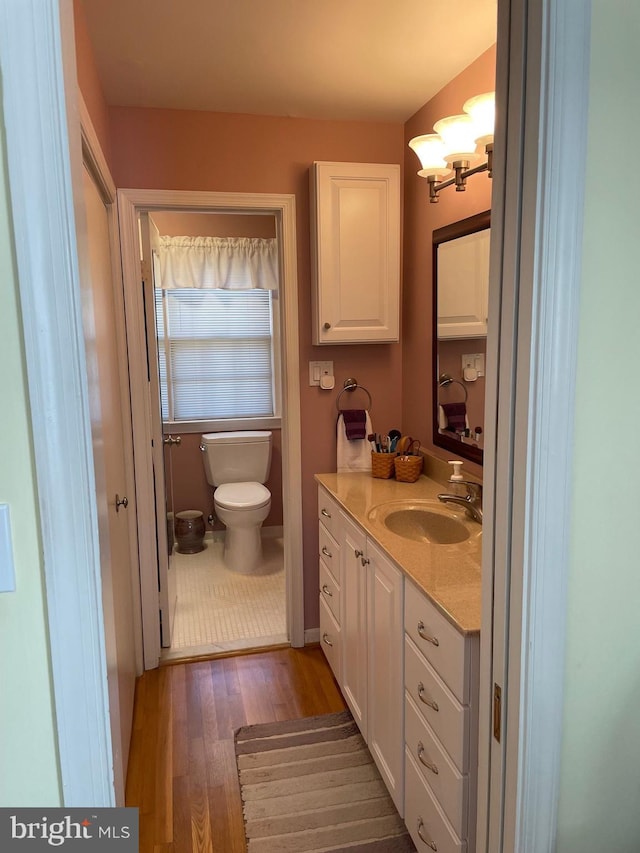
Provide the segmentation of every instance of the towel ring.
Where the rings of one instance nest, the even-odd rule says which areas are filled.
[[[336,407],[339,413],[342,411],[339,404],[341,398],[345,392],[351,393],[357,389],[361,390],[368,396],[368,402],[367,409],[372,410],[372,400],[370,392],[365,387],[358,384],[357,379],[349,378],[344,381],[343,388],[338,395],[336,402]]]
[[[468,398],[468,394],[467,389],[463,383],[458,380],[453,379],[451,376],[445,373],[442,373],[439,378],[439,387],[446,387],[452,384],[460,385],[464,392],[464,403],[466,404]]]

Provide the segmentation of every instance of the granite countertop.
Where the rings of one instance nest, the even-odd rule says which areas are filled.
[[[378,505],[401,500],[437,500],[437,494],[448,490],[440,483],[422,475],[415,484],[374,478],[365,473],[315,474],[316,479],[392,560],[428,597],[459,631],[466,633],[479,632],[481,624],[481,555],[482,545],[481,526],[466,516],[463,508],[447,505],[449,512],[468,526],[470,537],[463,542],[450,545],[433,545],[404,538],[390,531],[379,521],[369,517],[370,511]]]

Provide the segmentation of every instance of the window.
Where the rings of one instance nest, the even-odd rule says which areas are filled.
[[[180,288],[164,290],[158,288],[155,292],[156,316],[162,415],[163,421],[204,421],[208,420],[277,417],[279,394],[277,378],[277,313],[273,309],[273,300],[278,297],[276,291],[256,289],[237,291],[233,290]]]

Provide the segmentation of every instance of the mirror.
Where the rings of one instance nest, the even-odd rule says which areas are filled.
[[[433,362],[435,369],[433,380],[433,444],[481,465],[483,460],[486,339],[487,331],[490,224],[490,210],[433,231]]]

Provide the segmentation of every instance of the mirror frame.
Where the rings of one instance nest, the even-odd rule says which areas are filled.
[[[438,338],[437,333],[438,311],[438,287],[437,276],[438,272],[437,255],[438,245],[454,239],[483,230],[490,227],[491,211],[487,210],[478,214],[442,227],[433,231],[432,260],[432,288],[433,298],[432,321],[432,389],[433,401],[432,442],[434,446],[442,448],[452,452],[455,456],[464,458],[481,465],[483,464],[484,449],[464,443],[439,432],[438,423],[439,388],[438,379]]]

